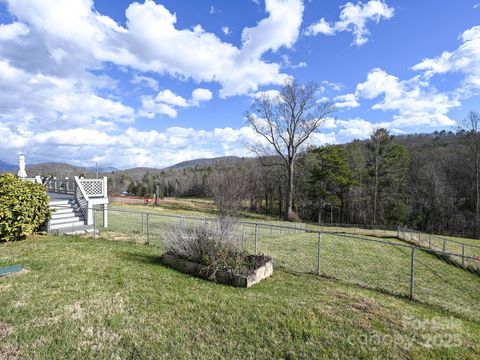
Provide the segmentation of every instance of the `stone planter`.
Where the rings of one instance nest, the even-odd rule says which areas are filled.
[[[161,262],[181,272],[212,281],[237,287],[245,287],[247,288],[270,276],[273,272],[273,264],[271,258],[262,265],[249,273],[248,275],[236,274],[228,270],[220,270],[214,271],[210,269],[207,270],[206,267],[200,264],[193,262],[168,254],[163,254],[161,257]]]

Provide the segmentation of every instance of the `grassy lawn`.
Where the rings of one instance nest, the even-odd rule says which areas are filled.
[[[126,209],[133,211],[146,212],[162,214],[193,216],[198,216],[202,217],[207,216],[216,216],[218,213],[217,208],[212,199],[204,198],[166,198],[159,200],[159,205],[157,206],[140,204],[128,204],[128,200],[122,201],[122,198],[118,197],[112,204],[111,208]],[[275,220],[278,218],[266,215],[248,211],[241,211],[241,217],[252,220],[269,221]]]
[[[407,247],[394,246],[367,240],[378,240],[389,243],[406,245],[406,243],[394,238],[381,238],[357,235],[354,237],[331,233],[323,233],[321,238],[320,271],[322,275],[335,278],[349,283],[403,297],[409,297],[411,249]],[[463,270],[454,264],[441,260],[435,256],[422,251],[415,251],[415,278],[413,294],[416,300],[439,307],[466,317],[470,317],[480,321],[480,277]],[[272,255],[276,263],[289,271],[311,274],[317,272],[317,246],[318,234],[269,226],[269,222],[263,222],[258,229],[257,252]],[[192,220],[150,215],[148,218],[140,213],[111,211],[109,215],[109,229],[100,228],[100,236],[112,240],[128,241],[142,244],[147,242],[161,248],[161,236],[167,228],[181,222],[198,223],[198,220]],[[250,224],[240,224],[236,230],[244,237],[245,247],[253,254],[255,247],[254,238],[255,226]],[[478,261],[467,260],[465,264],[479,267]]]
[[[184,275],[159,264],[160,248],[129,243],[77,237],[39,237],[20,242],[0,245],[0,265],[20,263],[26,265],[28,272],[0,280],[0,359],[12,354],[22,358],[52,359],[57,358],[269,358],[428,358],[432,357],[474,359],[480,356],[479,297],[474,307],[452,305],[458,300],[451,298],[452,308],[424,302],[411,302],[401,297],[353,285],[346,281],[306,274],[300,275],[290,272],[288,264],[280,267],[285,260],[279,259],[273,277],[247,290],[218,285]],[[479,283],[463,271],[447,279],[453,281],[471,281],[477,295]],[[457,296],[448,286],[444,297]],[[264,242],[265,252],[272,245]],[[434,266],[427,262],[424,267]]]

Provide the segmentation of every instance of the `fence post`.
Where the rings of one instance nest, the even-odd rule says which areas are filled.
[[[445,254],[446,250],[446,239],[444,239],[443,242],[443,251]]]
[[[432,237],[430,233],[429,235],[429,247],[431,250],[431,237]]]
[[[255,232],[254,239],[255,237],[254,241],[255,239],[254,246],[254,254],[257,255],[257,248],[258,232],[258,224],[255,224]]]
[[[415,248],[412,248],[411,256],[410,277],[410,290],[409,299],[412,300],[413,300],[414,279],[414,262],[415,252]]]
[[[465,244],[462,244],[462,267],[466,266],[465,265]]]
[[[319,231],[318,235],[317,244],[317,275],[320,275],[320,257],[321,239],[321,234]]]
[[[146,243],[148,246],[149,242],[149,215],[147,212],[146,217],[146,225],[147,235],[147,239]]]
[[[400,226],[398,226],[397,229],[397,238],[400,239]]]

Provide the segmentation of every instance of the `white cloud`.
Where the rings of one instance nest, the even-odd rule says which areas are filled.
[[[0,27],[0,149],[5,153],[26,152],[31,162],[51,160],[52,154],[62,154],[58,160],[80,165],[96,161],[121,167],[134,165],[161,166],[201,156],[248,155],[245,145],[257,137],[249,127],[239,129],[225,128],[208,131],[185,128],[170,128],[164,131],[141,131],[130,125],[136,116],[154,117],[159,114],[175,118],[180,109],[201,105],[213,98],[212,92],[204,85],[192,91],[190,96],[182,96],[169,89],[159,90],[159,84],[155,77],[167,74],[182,80],[220,84],[220,95],[224,97],[257,92],[260,86],[281,85],[289,76],[281,71],[281,64],[264,60],[263,55],[268,52],[292,47],[297,40],[303,16],[303,0],[266,0],[266,17],[255,26],[243,29],[241,46],[223,41],[217,36],[204,30],[200,25],[182,29],[177,23],[176,14],[151,0],[140,3],[134,2],[125,10],[126,23],[122,25],[95,10],[93,0],[46,1],[40,0],[5,0],[10,14],[17,21]],[[136,109],[122,103],[121,96],[125,96],[124,89],[114,80],[105,74],[112,64],[129,76],[129,71],[134,72],[130,83],[154,89],[156,95],[140,97],[141,105]],[[320,134],[315,141],[326,140]]]
[[[451,52],[445,51],[439,57],[426,59],[412,67],[413,70],[422,71],[425,75],[427,79],[438,74],[445,74],[451,72],[458,72],[463,74],[464,78],[461,90],[469,92],[473,90],[480,89],[480,26],[475,26],[462,33],[460,37],[462,43],[458,48]]]
[[[307,67],[307,63],[302,61],[296,64],[292,63],[289,56],[285,54],[281,56],[284,68],[289,68],[294,69],[303,68]]]
[[[331,26],[324,18],[321,18],[318,22],[313,24],[308,27],[306,31],[306,35],[311,36],[317,35],[319,34],[328,35],[326,36],[334,35],[336,31],[335,26]]]
[[[340,129],[338,132],[339,135],[343,135],[349,138],[358,139],[364,139],[368,138],[375,128],[380,127],[379,125],[370,122],[360,118],[353,118],[355,119],[343,120],[337,120],[337,124]]]
[[[186,99],[182,97],[177,95],[173,92],[171,90],[167,89],[167,90],[160,91],[157,95],[155,99],[158,102],[164,103],[170,105],[180,107],[187,107],[188,103]]]
[[[133,84],[139,84],[147,87],[157,91],[159,90],[159,84],[157,80],[153,78],[146,76],[135,74],[132,78],[130,82]]]
[[[197,106],[202,102],[210,101],[213,97],[213,95],[211,91],[207,89],[201,88],[196,88],[192,93],[192,97],[191,102],[192,104]]]
[[[355,4],[350,1],[341,7],[340,20],[334,23],[329,23],[323,18],[308,27],[305,34],[311,36],[321,34],[330,36],[338,32],[346,31],[354,33],[354,44],[358,46],[365,44],[368,40],[370,33],[367,27],[368,22],[373,21],[377,23],[383,19],[391,19],[394,15],[394,9],[381,0],[371,0],[366,3],[359,2]]]
[[[394,76],[387,73],[380,69],[374,69],[368,74],[366,82],[357,85],[355,96],[367,99],[375,99],[382,96],[382,100],[371,107],[375,110],[394,111],[397,113],[393,118],[392,125],[399,127],[432,126],[448,126],[455,125],[455,121],[449,118],[446,114],[453,108],[457,107],[461,104],[456,97],[446,94],[437,92],[428,82],[424,81],[418,76],[408,80],[401,80]]]
[[[16,38],[19,36],[27,35],[29,33],[29,29],[25,24],[18,22],[14,22],[16,23],[6,24],[0,24],[0,41],[11,40]]]
[[[265,0],[266,10],[269,14],[269,17],[262,20],[254,27],[250,28],[245,28],[242,33],[243,53],[250,58],[258,58],[264,53],[269,50],[275,51],[284,46],[288,48],[292,46],[296,41],[298,37],[304,9],[302,1],[296,0]]]
[[[274,89],[270,89],[270,90],[263,91],[259,91],[255,93],[251,94],[252,97],[260,99],[260,98],[265,97],[272,99],[279,99],[280,97],[280,93],[279,91]]]
[[[6,61],[0,59],[0,115],[0,121],[15,127],[21,127],[25,130],[34,131],[81,126],[94,126],[97,120],[105,120],[117,122],[132,122],[134,118],[134,109],[114,100],[96,95],[91,87],[89,79],[77,78],[63,78],[38,74],[33,75],[23,70],[14,67]],[[97,78],[98,82],[101,83],[101,78]]]
[[[141,3],[133,2],[126,10],[126,26],[122,27],[112,19],[95,11],[92,0],[73,0],[66,2],[47,2],[40,0],[7,0],[9,12],[30,28],[29,34],[23,36],[28,39],[23,45],[17,44],[16,58],[28,52],[36,51],[26,63],[24,58],[22,66],[35,67],[42,63],[43,69],[57,73],[62,72],[82,71],[101,67],[103,63],[108,62],[146,72],[150,71],[196,81],[217,82],[222,85],[221,96],[226,97],[256,91],[260,85],[281,84],[288,76],[280,72],[280,65],[264,61],[260,58],[266,51],[275,51],[282,47],[291,47],[297,39],[303,13],[302,0],[266,0],[266,7],[268,16],[253,27],[243,29],[241,48],[230,43],[221,41],[215,34],[207,32],[199,25],[189,29],[176,28],[177,17],[162,5],[150,0]],[[51,61],[53,57],[57,61],[54,67]]]
[[[178,113],[177,108],[185,108],[193,106],[198,106],[203,102],[209,101],[214,97],[210,90],[202,88],[198,88],[192,91],[191,99],[187,99],[174,93],[174,92],[169,89],[160,91],[155,97],[149,96],[142,96],[142,106],[138,114],[142,117],[153,118],[158,114],[165,115],[175,119]]]
[[[227,26],[222,26],[222,31],[225,35],[229,35],[231,32],[229,27]]]
[[[334,98],[335,102],[335,107],[340,108],[345,108],[347,109],[359,107],[360,105],[357,98],[355,94],[346,94],[342,95],[339,95]]]
[[[217,128],[209,131],[178,127],[171,127],[162,132],[154,130],[148,131],[141,131],[134,128],[129,128],[117,134],[110,134],[105,131],[97,129],[77,128],[62,130],[52,130],[37,134],[24,135],[0,122],[0,151],[15,155],[17,151],[25,151],[29,163],[44,161],[51,158],[44,158],[45,154],[57,153],[61,155],[61,160],[76,165],[85,166],[90,163],[98,162],[107,165],[114,165],[120,168],[135,166],[143,166],[164,167],[182,161],[202,157],[212,157],[228,155],[245,156],[252,155],[245,145],[255,140],[257,136],[250,127],[232,128]],[[325,140],[321,135],[316,141]],[[12,161],[16,159],[6,159]]]

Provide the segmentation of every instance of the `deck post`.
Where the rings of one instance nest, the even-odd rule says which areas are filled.
[[[103,227],[106,228],[108,227],[108,204],[103,204]]]

